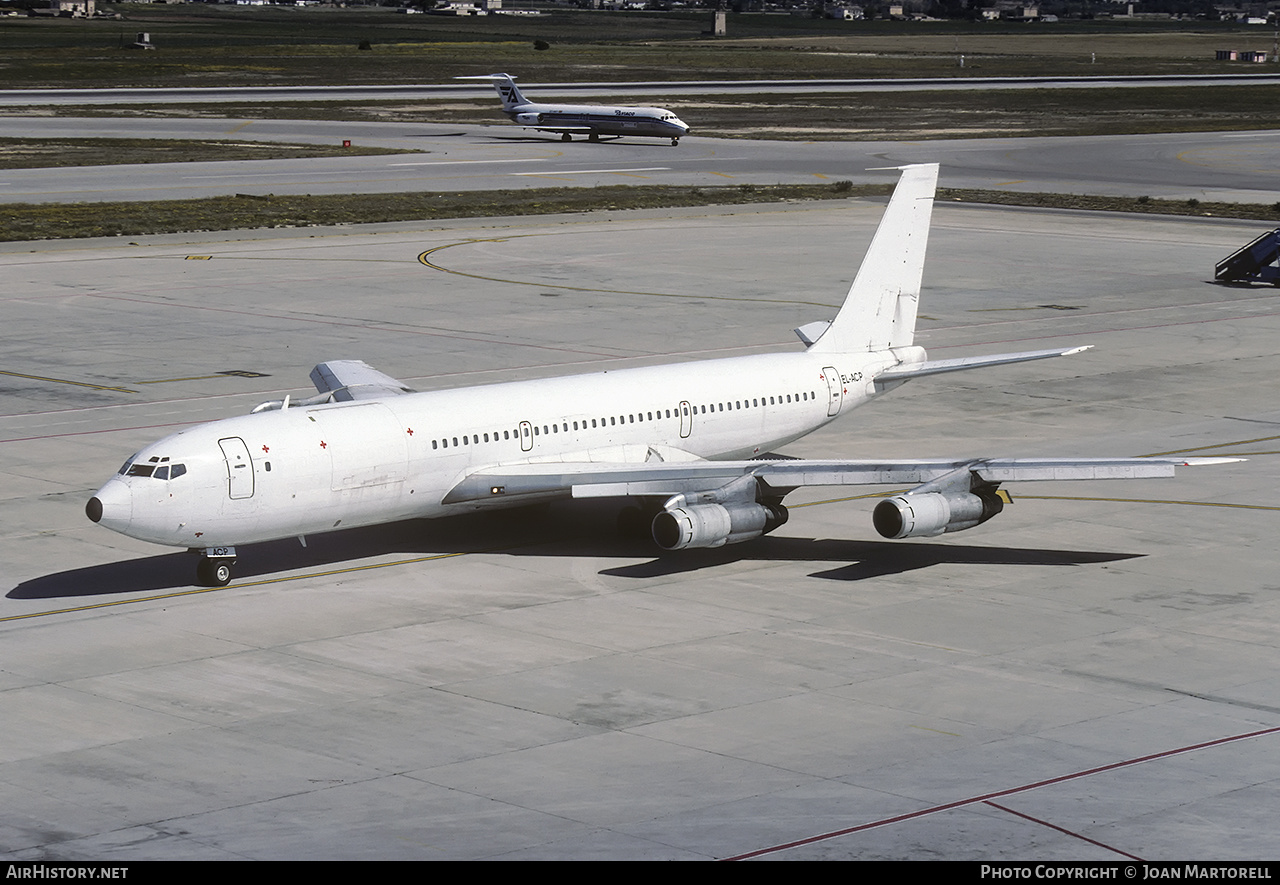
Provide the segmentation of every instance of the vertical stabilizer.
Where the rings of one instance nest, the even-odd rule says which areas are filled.
[[[527,103],[527,101],[516,85],[512,76],[507,73],[489,75],[502,101],[504,110],[508,110]]]
[[[844,303],[835,319],[809,348],[817,352],[851,352],[878,351],[911,345],[913,341],[922,276],[939,164],[900,166],[902,174]]]
[[[505,73],[497,73],[489,75],[461,76],[453,78],[460,80],[486,80],[492,82],[502,102],[504,111],[510,111],[519,106],[529,103],[515,84],[513,76]]]

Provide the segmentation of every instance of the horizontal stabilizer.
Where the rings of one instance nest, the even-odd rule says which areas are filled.
[[[831,325],[831,321],[819,320],[804,325],[794,329],[794,333],[799,337],[806,347],[812,347]]]
[[[1076,354],[1090,349],[1092,345],[1069,348],[942,360],[933,360],[909,366],[891,368],[875,376],[875,382],[883,383],[971,369],[1010,364]]]
[[[336,360],[319,364],[313,368],[310,377],[317,390],[322,394],[331,393],[334,400],[342,402],[378,398],[415,392],[398,380],[379,371],[359,360]]]

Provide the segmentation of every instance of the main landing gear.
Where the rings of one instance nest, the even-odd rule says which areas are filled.
[[[226,586],[232,578],[232,567],[236,564],[235,547],[230,547],[208,548],[203,552],[196,569],[197,584],[208,587],[219,587]]]

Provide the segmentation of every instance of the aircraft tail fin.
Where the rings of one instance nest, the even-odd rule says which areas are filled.
[[[939,164],[933,163],[898,167],[902,174],[842,307],[833,321],[819,333],[818,324],[802,327],[802,338],[814,352],[872,352],[907,346],[913,343],[922,276]]]
[[[529,103],[515,84],[513,76],[505,73],[497,73],[489,75],[463,76],[455,77],[455,79],[485,80],[492,81],[502,102],[504,110],[510,110],[520,105]]]

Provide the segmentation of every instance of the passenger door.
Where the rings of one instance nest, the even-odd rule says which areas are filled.
[[[828,416],[836,416],[839,412],[842,404],[843,388],[840,376],[836,369],[832,367],[824,367],[823,376],[829,386]]]
[[[230,499],[243,499],[252,497],[255,489],[254,471],[248,448],[243,439],[236,437],[219,439],[219,445],[224,455],[228,473],[228,491]]]

